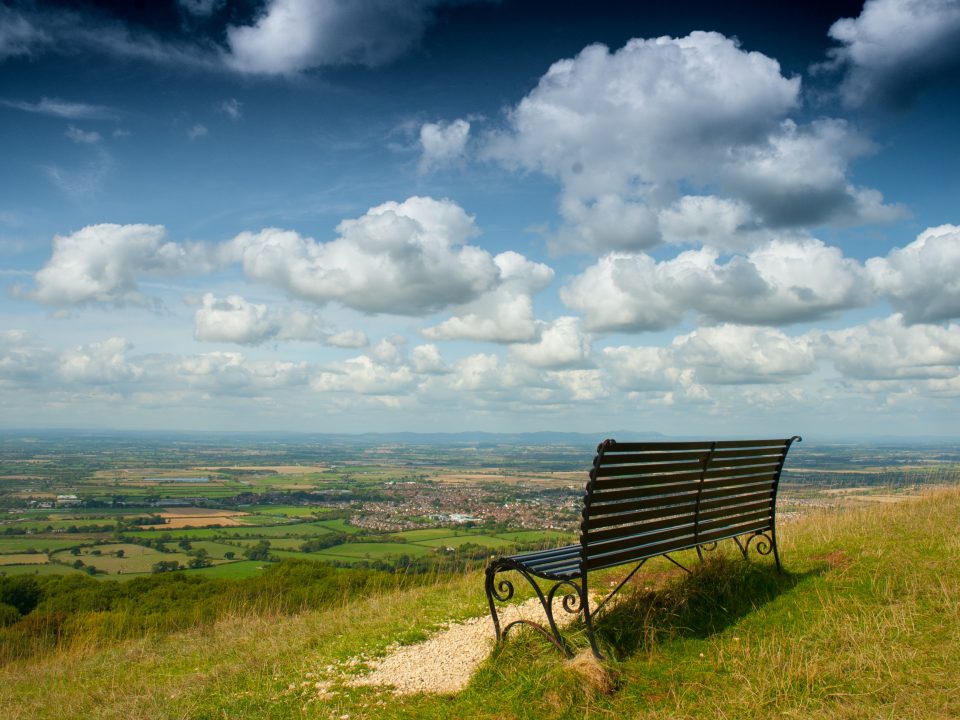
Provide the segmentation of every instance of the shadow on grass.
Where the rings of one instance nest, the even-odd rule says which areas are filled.
[[[604,611],[594,623],[596,636],[606,655],[622,659],[651,648],[662,642],[679,637],[704,638],[721,631],[743,617],[795,587],[805,578],[825,572],[826,566],[803,573],[778,573],[774,566],[720,555],[708,558],[693,569],[692,573],[668,582],[663,588],[627,591],[611,609]]]

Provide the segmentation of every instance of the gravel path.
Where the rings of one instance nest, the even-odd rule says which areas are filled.
[[[487,658],[493,647],[494,633],[492,621],[488,614],[451,624],[448,628],[419,644],[389,647],[386,657],[365,661],[372,669],[371,673],[349,677],[344,684],[355,686],[390,686],[396,694],[430,693],[447,694],[458,692],[464,688],[481,663]],[[521,618],[546,624],[545,614],[537,598],[532,598],[522,604],[499,608],[501,627]],[[555,618],[569,622],[576,616],[566,614],[558,606]]]

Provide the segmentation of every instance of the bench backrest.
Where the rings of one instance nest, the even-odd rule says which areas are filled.
[[[584,499],[581,527],[582,571],[615,566],[748,533],[774,529],[776,493],[786,454],[797,436],[788,439],[748,441],[619,443],[607,439],[598,448]]]

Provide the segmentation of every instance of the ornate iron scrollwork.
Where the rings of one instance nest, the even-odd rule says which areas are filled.
[[[560,591],[565,590],[559,603],[566,613],[576,615],[583,611],[584,599],[583,588],[571,579],[557,580],[549,589],[546,595],[532,575],[523,568],[505,558],[491,564],[486,570],[486,588],[490,610],[495,629],[497,642],[503,641],[510,629],[518,625],[526,625],[536,630],[552,643],[562,652],[569,657],[574,656],[560,632],[554,615],[554,601]],[[506,602],[513,598],[516,589],[510,579],[496,576],[498,572],[514,570],[529,583],[534,590],[548,621],[548,628],[534,621],[522,618],[513,621],[501,628],[499,614],[496,607],[496,602]]]

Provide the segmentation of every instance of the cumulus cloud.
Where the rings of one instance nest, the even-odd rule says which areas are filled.
[[[422,154],[419,164],[419,172],[426,173],[452,164],[463,158],[465,152],[470,130],[470,123],[463,119],[458,119],[450,123],[424,123],[420,128],[419,140]]]
[[[903,315],[907,323],[932,323],[960,317],[960,225],[943,225],[927,229],[906,247],[893,249],[885,258],[871,258],[866,263],[867,272],[878,293]]]
[[[621,346],[604,348],[598,361],[613,384],[621,389],[637,392],[668,391],[696,401],[706,399],[708,393],[704,386],[784,383],[812,373],[817,366],[812,342],[806,336],[790,337],[776,329],[725,324],[715,327],[705,327],[677,337],[667,346]]]
[[[462,339],[503,343],[524,342],[535,339],[540,329],[534,315],[532,296],[546,287],[554,278],[554,271],[546,265],[530,261],[512,250],[493,257],[498,271],[499,284],[476,300],[463,306],[450,318],[435,326],[424,329],[421,333],[427,338],[437,340],[449,340]]]
[[[614,53],[601,44],[587,47],[576,57],[555,62],[533,90],[509,112],[507,129],[488,136],[483,154],[511,168],[538,171],[558,180],[563,188],[560,208],[565,224],[554,241],[559,250],[644,249],[660,243],[663,231],[657,214],[693,188],[749,210],[752,218],[740,218],[738,224],[760,223],[774,227],[834,222],[883,222],[901,211],[885,206],[878,192],[856,187],[846,178],[849,159],[871,148],[842,122],[825,120],[801,127],[786,117],[799,103],[800,79],[783,77],[778,62],[762,54],[741,49],[735,41],[716,33],[695,32],[684,38],[633,39]]]
[[[907,325],[901,315],[896,315],[850,328],[813,334],[819,354],[833,361],[836,368],[846,376],[860,380],[923,379],[948,379],[960,376],[960,325],[951,322],[948,326],[925,325]]]
[[[360,218],[344,221],[337,227],[340,237],[325,244],[290,231],[269,229],[256,233],[242,233],[224,246],[222,252],[224,259],[240,262],[249,278],[283,288],[294,296],[317,303],[337,302],[366,313],[384,313],[402,315],[420,315],[470,301],[496,285],[499,275],[498,266],[488,252],[467,243],[477,232],[473,219],[452,201],[413,197],[402,203],[389,202],[373,208]]]
[[[417,373],[430,375],[448,373],[449,369],[436,345],[432,344],[424,344],[414,348],[411,353],[411,363],[414,369]]]
[[[223,298],[218,298],[211,293],[206,293],[194,317],[194,336],[197,340],[207,342],[226,342],[247,345],[257,345],[274,340],[280,341],[289,340],[311,341],[343,347],[363,347],[366,343],[366,336],[356,331],[336,334],[331,334],[324,330],[322,320],[318,315],[285,308],[271,308],[264,304],[253,303],[236,294]]]
[[[834,65],[842,65],[847,69],[841,90],[845,102],[852,106],[876,103],[896,108],[902,108],[912,103],[921,92],[932,84],[955,77],[960,64],[960,5],[954,0],[867,0],[858,18],[845,18],[834,22],[828,34],[842,45],[831,52]]]
[[[734,255],[724,262],[717,251],[709,248],[684,252],[672,259],[658,262],[646,254],[612,253],[604,256],[560,290],[565,305],[582,312],[588,330],[608,331],[612,330],[641,331],[661,330],[677,324],[688,311],[693,311],[709,322],[773,325],[808,321],[829,316],[842,310],[866,304],[872,296],[859,263],[843,257],[840,250],[812,238],[801,241],[771,241],[744,255]]]
[[[669,351],[676,365],[693,369],[697,381],[706,384],[741,384],[781,382],[811,373],[815,368],[815,356],[809,340],[803,337],[793,338],[776,329],[731,325],[727,324],[716,327],[704,327],[677,338],[671,344]]]
[[[335,65],[363,65],[372,67],[392,61],[407,52],[418,43],[431,19],[430,7],[439,4],[437,0],[376,0],[372,2],[341,2],[337,0],[270,0],[263,14],[252,26],[231,26],[226,29],[229,49],[224,59],[228,67],[244,73],[277,75],[297,73],[313,67]]]
[[[184,385],[197,391],[228,395],[251,395],[264,391],[290,387],[305,386],[309,380],[309,365],[304,362],[270,361],[251,361],[242,354],[234,352],[214,352],[179,358],[173,366],[174,381],[179,387]]]
[[[331,364],[313,374],[309,385],[315,392],[326,392],[381,396],[401,395],[410,391],[417,381],[416,376],[407,365],[397,365],[391,362],[380,362],[366,354],[335,364]]]
[[[75,348],[64,353],[59,360],[58,373],[61,378],[69,382],[98,385],[114,385],[135,382],[143,376],[144,369],[130,360],[127,356],[128,351],[132,349],[132,344],[124,338],[114,337],[99,343],[93,343]]]
[[[539,368],[563,368],[580,367],[589,362],[591,347],[590,338],[580,332],[578,317],[561,317],[550,323],[542,330],[539,341],[535,343],[513,345],[510,349],[511,356],[528,365]]]
[[[37,344],[29,334],[22,330],[2,330],[0,334],[0,386],[18,388],[41,381],[48,375],[49,369],[55,361],[55,352]]]
[[[148,303],[137,285],[137,277],[143,275],[169,275],[204,267],[203,251],[198,247],[190,247],[166,240],[163,226],[136,224],[126,225],[100,224],[88,226],[70,235],[54,237],[52,256],[34,276],[35,289],[20,292],[40,303],[57,306],[96,303],[119,305]]]

